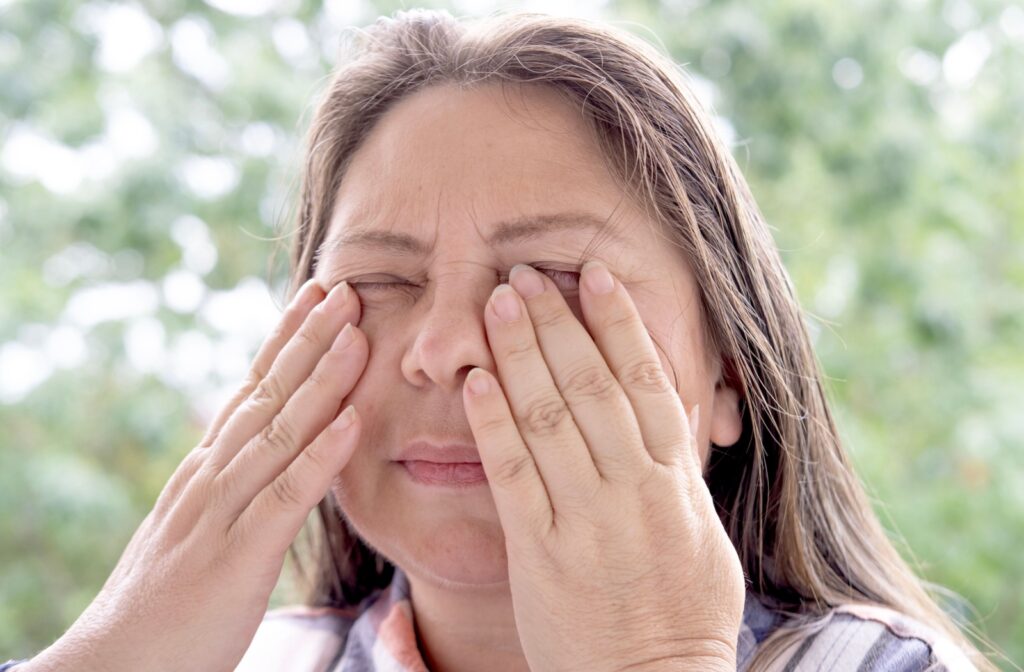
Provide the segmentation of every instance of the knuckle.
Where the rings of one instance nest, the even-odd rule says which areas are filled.
[[[210,459],[210,451],[200,445],[196,445],[183,459],[176,470],[176,473],[180,473],[184,475],[183,477],[190,480],[200,468],[209,463]]]
[[[673,437],[659,437],[646,440],[646,445],[650,453],[657,455],[662,455],[671,456],[675,460],[689,459],[689,456],[682,453],[689,448],[684,441],[677,440]]]
[[[324,340],[321,334],[312,325],[306,324],[296,334],[295,338],[299,346],[307,346],[316,349],[320,349],[325,346]]]
[[[549,436],[557,434],[561,426],[569,416],[569,411],[562,399],[545,396],[527,404],[523,420],[527,431],[536,436],[540,437]]]
[[[243,398],[251,394],[259,385],[261,381],[265,379],[269,372],[261,369],[258,364],[254,364],[243,381],[240,392]]]
[[[602,367],[591,364],[585,364],[567,376],[565,387],[566,394],[574,398],[589,399],[600,401],[611,399],[617,394],[617,383],[610,373]]]
[[[633,388],[654,392],[665,392],[673,390],[671,384],[660,363],[647,359],[642,359],[627,364],[623,369],[622,378],[627,385]]]
[[[603,322],[603,327],[605,331],[616,333],[622,332],[631,333],[637,324],[638,318],[634,314],[627,312],[613,314],[606,317]]]
[[[251,402],[258,406],[268,406],[273,407],[283,403],[285,398],[285,392],[277,375],[271,373],[259,381],[252,393],[250,397]]]
[[[275,453],[284,454],[288,454],[292,452],[297,443],[297,435],[291,425],[282,415],[278,415],[259,433],[259,443]]]
[[[498,482],[509,485],[514,485],[529,477],[532,459],[528,455],[520,454],[513,457],[509,457],[501,461],[497,466],[495,472],[495,478]]]
[[[522,342],[517,342],[507,347],[505,351],[505,358],[511,363],[516,364],[526,362],[534,355],[535,350],[534,343],[527,341]]]
[[[317,366],[310,375],[308,379],[310,385],[317,389],[323,390],[325,391],[330,390],[330,378],[323,369],[326,364],[325,362],[324,366]]]
[[[303,501],[302,492],[291,475],[287,471],[273,481],[271,485],[271,492],[274,499],[283,506],[297,508],[303,505]]]
[[[308,462],[310,469],[306,472],[319,473],[324,473],[329,468],[328,459],[328,455],[323,449],[318,449],[318,445],[315,443],[306,449],[302,457]]]
[[[531,316],[534,326],[539,329],[546,329],[560,326],[568,322],[570,318],[565,310],[555,309],[544,311],[535,317]]]
[[[501,436],[508,431],[508,423],[506,418],[491,416],[480,421],[478,425],[481,435],[490,437]]]
[[[238,487],[236,481],[232,479],[230,474],[223,471],[218,472],[212,468],[208,468],[204,465],[199,471],[191,487],[194,488],[193,492],[197,495],[196,500],[204,503],[204,515],[209,515],[230,510],[232,505],[235,500]]]

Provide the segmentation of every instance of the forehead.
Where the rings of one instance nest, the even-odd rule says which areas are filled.
[[[426,253],[413,240],[423,242],[431,249],[451,236],[471,235],[491,245],[530,243],[544,238],[598,240],[627,245],[650,227],[607,167],[594,132],[572,105],[546,87],[489,84],[467,89],[445,86],[429,87],[398,102],[377,122],[353,157],[336,194],[335,207],[322,251],[326,256],[345,248],[339,241],[361,240],[398,253]]]

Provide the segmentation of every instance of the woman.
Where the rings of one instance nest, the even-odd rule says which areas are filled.
[[[172,477],[98,597],[60,640],[18,670],[93,669],[539,670],[994,669],[939,608],[887,540],[841,447],[797,301],[769,233],[739,171],[671,62],[626,33],[582,22],[536,15],[510,15],[466,25],[441,12],[402,12],[362,32],[353,56],[337,71],[312,123],[293,258],[295,298],[253,362],[252,374]],[[264,613],[287,551],[314,505],[319,519],[308,605]]]

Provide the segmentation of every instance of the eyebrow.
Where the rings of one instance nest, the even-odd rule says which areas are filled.
[[[612,229],[608,220],[586,212],[562,212],[553,214],[529,215],[498,222],[486,240],[489,245],[503,247],[532,240],[560,231],[589,229],[607,236],[624,245],[628,245],[628,241]],[[322,243],[314,256],[317,266],[324,258],[330,256],[344,248],[355,247],[404,255],[417,255],[424,256],[432,249],[428,243],[411,235],[371,229],[355,229]]]

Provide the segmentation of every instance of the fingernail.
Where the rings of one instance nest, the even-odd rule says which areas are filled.
[[[499,318],[506,322],[513,322],[521,318],[521,314],[519,302],[512,289],[508,284],[501,284],[495,290],[492,296],[492,303],[493,309]]]
[[[353,328],[351,323],[347,323],[336,338],[332,347],[336,350],[342,350],[349,346],[353,342],[354,338]]]
[[[353,422],[355,418],[355,409],[353,405],[349,405],[335,420],[332,424],[337,429],[344,429],[350,426]]]
[[[348,301],[349,287],[347,281],[342,281],[331,289],[329,297],[330,305],[333,307],[341,307]]]
[[[597,261],[588,261],[582,267],[581,272],[584,282],[589,290],[595,294],[609,294],[614,288],[614,281],[611,275],[605,266],[601,263]]]
[[[544,291],[545,287],[544,282],[541,276],[536,270],[529,266],[524,264],[516,264],[510,272],[509,281],[516,290],[524,299],[528,299],[538,295]]]
[[[472,393],[478,396],[487,393],[490,389],[490,384],[487,375],[480,368],[474,368],[467,377],[467,383]]]
[[[695,440],[697,440],[699,433],[699,422],[700,418],[699,409],[699,404],[695,404],[691,410],[689,416],[690,431]]]
[[[312,288],[318,284],[314,278],[308,278],[305,282],[298,290],[295,294],[292,300],[292,304],[295,305],[304,302],[312,292]]]

